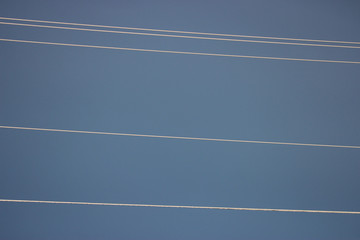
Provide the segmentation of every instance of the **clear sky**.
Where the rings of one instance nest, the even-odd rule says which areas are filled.
[[[360,145],[360,68],[358,64],[315,63],[134,52],[0,42],[0,125],[181,136],[350,145]],[[15,199],[185,205],[360,211],[360,149],[351,149],[208,142],[42,132],[0,129],[0,198]],[[360,239],[360,215],[355,215],[146,208],[0,203],[0,239],[280,239]],[[354,41],[360,41],[360,2],[353,0],[319,0],[167,1],[115,1],[103,0],[53,1],[1,0],[0,16],[9,17],[136,27],[252,35]],[[360,49],[323,48],[151,37],[32,28],[0,25],[0,38],[5,38],[125,47],[267,56],[360,61]]]

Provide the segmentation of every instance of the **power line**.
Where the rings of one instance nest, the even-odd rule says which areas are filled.
[[[90,24],[86,24],[67,22],[52,21],[38,20],[29,19],[15,18],[0,17],[0,19],[6,20],[19,21],[33,22],[40,23],[44,23],[59,24],[66,25],[81,26],[94,27],[105,28],[122,29],[142,31],[150,31],[161,32],[172,33],[193,34],[202,35],[217,36],[234,37],[243,38],[247,38],[270,39],[277,40],[298,41],[319,42],[328,43],[332,43],[353,44],[360,44],[360,42],[344,41],[329,40],[309,39],[296,38],[274,37],[260,36],[248,35],[228,34],[214,33],[198,32],[186,31],[166,30],[160,29],[144,28],[128,27],[116,26],[102,25]]]
[[[0,22],[0,24],[7,25],[23,26],[32,27],[46,28],[57,29],[72,30],[81,31],[98,32],[109,33],[128,34],[135,35],[156,36],[161,37],[182,38],[191,39],[214,40],[222,41],[241,42],[255,43],[272,44],[288,45],[303,46],[325,47],[340,48],[360,49],[360,46],[333,45],[325,44],[298,43],[286,42],[281,42],[267,41],[257,40],[235,39],[222,38],[204,37],[193,36],[175,35],[162,34],[152,33],[133,32],[121,31],[108,30],[96,29],[78,28],[70,27],[55,26],[43,25],[39,25],[19,23],[5,22]]]
[[[282,142],[260,141],[229,139],[208,138],[190,137],[171,136],[161,135],[138,134],[124,133],[106,132],[92,131],[72,130],[56,129],[36,128],[26,127],[4,126],[0,126],[0,128],[5,129],[31,130],[36,131],[58,132],[87,134],[108,135],[122,136],[137,137],[153,138],[172,139],[190,140],[205,141],[223,142],[246,143],[268,144],[281,145],[303,146],[314,147],[322,147],[339,148],[360,149],[360,146],[339,145],[317,144],[302,143]]]
[[[286,209],[277,209],[255,208],[248,208],[226,207],[220,207],[198,206],[194,206],[172,205],[166,205],[144,204],[136,204],[114,203],[110,203],[88,202],[80,202],[58,201],[52,201],[30,200],[26,200],[4,199],[0,199],[0,202],[7,202],[26,203],[30,203],[53,204],[60,204],[81,205],[85,205],[108,206],[114,206],[137,207],[142,207],[165,208],[172,208],[193,209],[197,209],[220,210],[225,210],[248,211],[255,211],[278,212],[282,212],[305,213],[321,213],[344,214],[360,214],[360,212],[352,211],[339,211],[317,210],[308,210]]]
[[[356,64],[360,64],[360,62],[354,61],[331,60],[313,59],[290,58],[278,57],[255,56],[247,55],[235,55],[229,54],[207,53],[195,52],[173,51],[165,50],[143,49],[131,48],[115,47],[95,45],[72,44],[68,43],[45,42],[39,41],[22,40],[12,39],[4,39],[3,37],[0,41],[10,42],[29,43],[39,44],[52,45],[62,46],[81,47],[91,48],[104,49],[119,50],[134,51],[145,52],[168,53],[176,54],[197,55],[207,56],[228,57],[239,58],[262,59],[274,60],[293,61],[317,62],[330,63],[335,63]]]

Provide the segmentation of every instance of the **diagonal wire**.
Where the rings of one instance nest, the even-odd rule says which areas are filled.
[[[54,26],[44,25],[26,24],[22,23],[2,22],[0,20],[0,24],[7,25],[23,26],[30,27],[48,28],[57,29],[83,31],[95,32],[110,33],[126,34],[135,35],[156,36],[160,37],[183,38],[190,39],[213,40],[221,41],[240,42],[256,43],[271,44],[289,45],[302,46],[326,47],[339,48],[360,49],[360,46],[333,45],[325,44],[300,43],[284,42],[265,41],[261,40],[234,39],[223,38],[203,37],[194,36],[174,35],[165,34],[151,33],[134,32],[122,31],[106,30],[98,29],[78,28],[70,27]]]
[[[143,204],[137,204],[115,203],[110,203],[88,202],[80,202],[58,201],[52,201],[30,200],[26,200],[4,199],[0,199],[0,202],[24,203],[30,203],[53,204],[60,204],[81,205],[85,205],[108,206],[112,206],[135,207],[141,207],[164,208],[173,208],[192,209],[196,209],[219,210],[225,210],[248,211],[256,211],[277,212],[281,212],[304,213],[321,213],[344,214],[360,214],[360,212],[354,211],[340,211],[318,210],[309,210],[287,209],[278,209],[256,208],[249,208],[227,207],[219,207],[201,206],[167,205]]]
[[[27,40],[9,39],[1,38],[0,41],[10,42],[27,43],[63,46],[80,47],[93,48],[102,49],[121,50],[132,51],[147,52],[166,53],[179,54],[194,55],[209,56],[226,57],[239,58],[262,59],[274,60],[295,61],[313,62],[332,63],[357,64],[360,64],[360,62],[356,61],[331,60],[317,59],[308,59],[296,58],[274,57],[259,56],[245,55],[223,54],[213,53],[191,52],[162,50],[130,48],[118,47],[105,46],[95,45],[74,44],[66,43],[48,42]]]
[[[314,147],[322,147],[339,148],[360,149],[360,146],[338,145],[319,144],[303,143],[283,142],[261,141],[230,139],[209,138],[189,137],[172,136],[158,135],[140,134],[122,133],[108,132],[90,131],[70,130],[58,129],[36,128],[27,127],[5,126],[0,126],[0,128],[5,129],[29,130],[36,131],[58,132],[88,134],[107,135],[123,136],[136,137],[155,138],[172,139],[191,140],[206,141],[223,142],[246,143],[268,144],[281,145],[303,146]]]
[[[66,25],[80,26],[93,27],[105,28],[122,29],[142,31],[150,31],[159,32],[174,33],[191,34],[200,35],[221,36],[230,37],[247,38],[270,39],[276,40],[297,41],[319,42],[326,43],[332,43],[353,44],[360,44],[360,42],[348,41],[325,40],[313,39],[292,38],[278,37],[257,36],[251,35],[225,34],[217,33],[196,32],[188,31],[165,30],[161,29],[144,28],[128,27],[116,26],[102,25],[90,24],[86,24],[67,22],[52,21],[38,20],[28,19],[16,18],[0,17],[0,19],[6,20],[30,22],[43,23],[59,24]]]

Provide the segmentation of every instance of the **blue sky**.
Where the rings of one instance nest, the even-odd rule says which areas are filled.
[[[246,59],[105,50],[0,42],[0,125],[199,137],[351,145],[360,145],[360,100],[359,65]],[[188,141],[9,130],[1,129],[0,134],[0,198],[46,200],[215,206],[359,211],[360,153],[358,149],[345,149]],[[0,203],[0,239],[220,239],[356,239],[360,237],[359,216],[346,215],[139,208]],[[252,35],[352,41],[359,41],[360,4],[355,1],[125,1],[5,1],[0,2],[0,16],[10,17],[135,27]],[[268,56],[360,61],[359,50],[347,49],[272,45],[138,36],[31,28],[0,25],[0,38],[154,49]]]

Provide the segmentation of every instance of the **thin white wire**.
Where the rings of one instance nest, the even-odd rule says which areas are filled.
[[[360,49],[360,46],[351,46],[339,45],[319,44],[303,43],[281,42],[268,41],[256,40],[234,39],[221,38],[203,37],[191,36],[162,34],[150,33],[135,32],[119,31],[110,30],[90,29],[84,28],[64,27],[59,26],[39,25],[19,23],[5,22],[0,22],[0,24],[7,25],[23,26],[32,27],[46,28],[57,29],[72,30],[81,31],[98,32],[109,33],[128,34],[137,35],[154,36],[163,37],[182,38],[191,39],[214,40],[222,41],[241,42],[255,43],[274,44],[287,45],[304,46],[327,47],[337,48],[341,48]]]
[[[0,128],[5,129],[31,130],[38,131],[58,132],[90,134],[107,135],[123,136],[138,137],[155,138],[172,139],[207,141],[224,142],[247,143],[267,144],[284,145],[300,146],[319,147],[341,148],[360,149],[360,146],[338,145],[319,144],[301,143],[283,142],[261,141],[246,140],[228,139],[208,138],[190,137],[170,136],[160,135],[138,134],[123,133],[107,132],[91,131],[71,130],[57,129],[35,128],[27,127],[5,126],[0,126]]]
[[[296,61],[314,62],[333,63],[357,64],[360,64],[360,62],[354,61],[328,60],[316,59],[287,58],[281,57],[268,57],[262,56],[240,55],[223,54],[211,53],[189,52],[179,51],[157,50],[151,49],[142,49],[132,48],[114,47],[94,45],[73,44],[65,43],[48,42],[36,41],[24,40],[10,39],[6,39],[2,38],[0,41],[12,42],[29,43],[39,44],[52,45],[64,46],[79,47],[93,48],[104,49],[121,50],[134,51],[146,52],[167,53],[177,54],[196,55],[208,56],[229,57],[240,58],[263,59],[273,60]]]
[[[54,204],[61,204],[82,205],[86,205],[109,206],[115,206],[138,207],[142,207],[165,208],[172,208],[193,209],[197,209],[220,210],[225,210],[248,211],[257,211],[286,212],[309,213],[321,213],[344,214],[360,214],[360,212],[352,211],[339,211],[317,210],[308,210],[286,209],[277,209],[255,208],[248,208],[226,207],[220,207],[198,206],[194,206],[172,205],[166,205],[144,204],[136,204],[114,203],[109,203],[87,202],[80,202],[58,201],[52,201],[30,200],[26,200],[4,199],[0,199],[0,202],[6,202],[27,203],[31,203]]]
[[[204,35],[219,36],[232,37],[247,38],[270,39],[276,40],[299,41],[319,42],[328,43],[332,43],[353,44],[360,44],[360,42],[342,41],[328,40],[310,39],[292,38],[276,37],[258,36],[248,35],[226,34],[215,33],[197,32],[186,31],[166,30],[159,29],[143,28],[128,27],[114,26],[104,25],[86,24],[67,22],[52,21],[38,20],[29,19],[15,18],[0,17],[0,19],[6,20],[21,21],[41,23],[61,24],[64,25],[82,26],[93,27],[106,28],[121,29],[134,30],[143,31],[153,31],[157,32],[176,33],[191,34]]]

